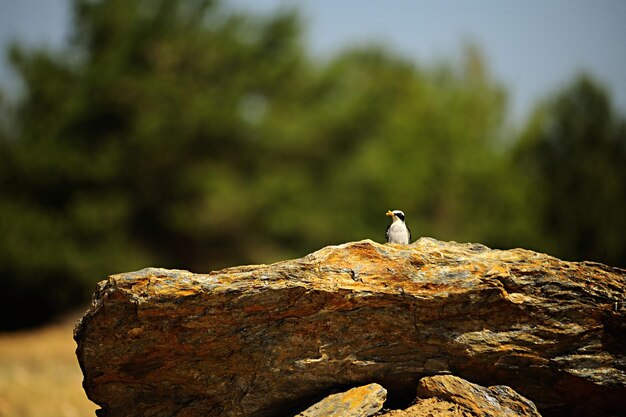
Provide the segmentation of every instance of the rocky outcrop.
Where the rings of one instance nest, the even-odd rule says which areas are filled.
[[[507,386],[500,385],[486,388],[451,375],[441,375],[432,377],[425,377],[420,380],[417,391],[418,398],[415,404],[405,410],[398,410],[383,414],[381,417],[487,417],[491,416],[504,417],[541,417],[534,404]]]
[[[375,383],[364,386],[354,388],[342,393],[332,394],[321,401],[308,408],[303,412],[295,417],[368,417],[377,413],[382,407],[386,399],[387,392],[383,387]]]
[[[624,306],[626,271],[598,264],[565,262],[549,256],[525,250],[494,251],[482,245],[447,243],[424,238],[409,246],[381,245],[369,240],[327,247],[300,259],[273,264],[232,268],[206,274],[152,268],[113,276],[98,284],[93,305],[76,327],[77,354],[84,373],[84,387],[89,398],[101,406],[101,416],[277,416],[294,415],[335,391],[375,382],[388,389],[387,409],[408,404],[414,397],[420,377],[450,373],[485,386],[507,385],[534,402],[544,416],[593,415],[620,415],[626,407],[626,310]]]
[[[451,375],[439,375],[441,376],[425,377],[419,381],[415,404],[405,410],[396,410],[380,414],[376,414],[382,407],[386,397],[386,390],[381,386],[375,383],[351,389],[345,392],[333,394],[294,417],[368,417],[376,415],[383,417],[534,417],[541,417],[534,404],[508,387],[503,385],[486,388]]]

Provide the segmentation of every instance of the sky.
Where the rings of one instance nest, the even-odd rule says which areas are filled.
[[[547,1],[495,0],[228,0],[231,7],[267,14],[286,8],[299,10],[304,19],[305,41],[313,57],[327,59],[349,46],[374,44],[383,45],[417,63],[426,65],[460,58],[463,45],[471,43],[479,46],[487,60],[489,71],[509,90],[510,112],[513,120],[523,121],[536,103],[567,85],[577,75],[583,72],[590,74],[606,86],[620,112],[626,115],[626,0],[551,0]],[[14,39],[30,45],[41,45],[59,48],[67,40],[72,20],[69,0],[0,0],[0,46],[3,50]],[[5,86],[15,84],[4,55],[0,59],[0,83]]]

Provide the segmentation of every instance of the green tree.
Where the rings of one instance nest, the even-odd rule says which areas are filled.
[[[504,89],[492,80],[477,48],[467,47],[463,62],[431,68],[419,65],[382,47],[348,49],[326,63],[312,62],[301,44],[300,20],[292,12],[264,18],[225,11],[218,2],[198,0],[74,0],[75,34],[67,49],[57,53],[13,47],[12,58],[25,87],[25,94],[0,120],[5,121],[0,140],[0,290],[10,301],[0,306],[0,328],[29,324],[88,299],[94,282],[111,273],[154,265],[204,272],[232,264],[266,262],[302,255],[326,245],[367,238],[382,241],[386,225],[385,210],[399,208],[406,212],[415,237],[430,235],[443,239],[471,240],[502,247],[518,245],[528,232],[525,187],[509,163],[509,156],[501,145],[506,98]]]
[[[534,203],[537,209],[541,228],[537,245],[555,255],[574,260],[593,260],[621,266],[626,265],[626,185],[626,122],[612,108],[607,92],[597,83],[587,76],[582,76],[553,98],[538,108],[524,133],[516,150],[518,166],[533,182]]]
[[[474,240],[501,247],[519,245],[519,237],[527,230],[521,217],[524,200],[521,196],[524,189],[515,185],[519,180],[507,165],[507,156],[500,148],[504,127],[506,96],[504,89],[491,79],[485,68],[484,61],[476,48],[468,47],[460,67],[446,65],[436,68],[421,68],[402,57],[394,56],[377,49],[348,51],[331,63],[325,75],[336,104],[323,103],[326,109],[333,109],[342,102],[338,110],[332,110],[331,116],[314,124],[335,129],[321,134],[335,139],[345,150],[333,171],[334,175],[325,186],[340,209],[340,215],[347,214],[340,224],[345,225],[344,235],[354,239],[367,238],[382,239],[381,209],[401,208],[405,211],[415,236],[434,236],[441,239]],[[337,125],[328,124],[336,117]]]
[[[250,115],[249,101],[261,96],[265,102],[289,92],[298,81],[303,64],[297,19],[289,14],[263,19],[224,13],[215,2],[198,0],[186,1],[99,1],[75,0],[74,5],[76,28],[72,44],[60,54],[14,47],[10,56],[23,81],[25,93],[15,107],[13,125],[1,142],[0,181],[2,196],[0,203],[0,290],[10,301],[2,304],[0,327],[22,326],[87,299],[95,281],[110,273],[157,264],[172,267],[203,267],[226,264],[245,257],[245,239],[238,238],[250,224],[256,206],[247,181],[257,147]]]

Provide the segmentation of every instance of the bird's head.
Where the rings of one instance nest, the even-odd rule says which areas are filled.
[[[386,215],[392,217],[392,221],[396,221],[398,219],[404,223],[405,217],[404,213],[400,210],[392,210],[394,211],[389,210],[391,211],[387,211]]]

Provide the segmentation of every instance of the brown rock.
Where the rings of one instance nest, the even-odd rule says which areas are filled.
[[[321,401],[315,404],[296,416],[297,417],[368,417],[373,415],[381,409],[386,399],[387,392],[383,387],[375,383],[363,386],[354,388],[342,393],[332,394]]]
[[[520,395],[508,386],[500,385],[486,388],[451,375],[436,376],[424,378],[420,380],[417,391],[418,397],[422,399],[433,398],[438,398],[458,405],[473,415],[480,416],[523,417],[540,417],[540,415],[532,402]]]
[[[534,404],[507,386],[494,386],[487,388],[450,375],[440,375],[442,376],[426,377],[421,379],[418,386],[418,402],[405,410],[397,410],[381,415],[381,417],[486,417],[492,416],[503,417],[541,417]]]
[[[366,241],[327,247],[303,258],[270,265],[236,267],[204,275],[152,268],[132,273],[115,275],[97,285],[93,306],[76,327],[77,353],[84,375],[84,387],[89,397],[102,407],[101,416],[265,416],[292,415],[335,389],[376,381],[389,390],[389,407],[412,399],[419,377],[449,372],[485,386],[506,384],[536,403],[544,416],[570,415],[576,411],[589,416],[617,414],[626,408],[626,310],[624,306],[626,271],[598,264],[565,262],[549,256],[525,250],[493,251],[481,245],[448,243],[424,238],[409,246],[384,245]]]
[[[475,417],[461,407],[457,404],[436,398],[427,398],[429,399],[419,400],[417,404],[411,406],[403,410],[395,410],[386,412],[380,415],[380,417]]]

